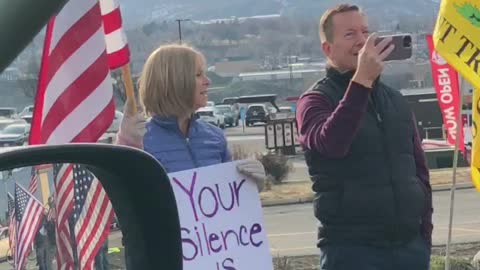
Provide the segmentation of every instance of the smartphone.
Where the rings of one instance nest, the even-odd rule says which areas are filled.
[[[399,35],[381,36],[376,40],[375,44],[377,44],[382,40],[385,38],[389,37],[393,38],[391,44],[395,45],[394,50],[383,60],[386,61],[405,60],[412,57],[412,39],[411,35],[407,34],[397,34]]]

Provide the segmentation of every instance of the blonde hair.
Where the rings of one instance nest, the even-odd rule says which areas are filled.
[[[157,115],[165,117],[177,116],[183,116],[187,114],[193,113],[194,99],[196,84],[196,65],[199,57],[204,59],[203,55],[192,47],[185,45],[170,44],[161,46],[151,53],[145,64],[139,80],[139,89],[140,99],[145,113],[150,116]]]

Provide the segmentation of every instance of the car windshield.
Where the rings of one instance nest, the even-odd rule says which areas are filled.
[[[264,111],[264,108],[261,106],[252,106],[247,110],[250,111]]]
[[[228,113],[232,112],[231,108],[226,106],[224,107],[218,107],[216,108],[220,114],[221,113],[224,114],[224,113]]]
[[[197,112],[197,115],[200,116],[213,116],[213,111],[201,111]]]
[[[25,131],[25,126],[23,125],[12,125],[8,126],[0,132],[3,134],[10,134],[12,135],[19,134],[19,135],[24,133]]]
[[[15,110],[11,109],[0,109],[0,117],[8,117],[6,118],[10,117],[15,114]]]

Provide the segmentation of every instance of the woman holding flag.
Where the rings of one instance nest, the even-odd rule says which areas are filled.
[[[195,111],[200,108],[206,106],[208,99],[208,89],[210,81],[205,72],[205,59],[203,55],[191,47],[184,45],[164,45],[155,50],[148,58],[144,66],[139,83],[140,98],[144,112],[151,118],[146,122],[143,113],[136,112],[136,108],[134,98],[130,96],[125,104],[124,115],[117,137],[117,144],[127,145],[143,149],[154,156],[163,166],[168,173],[223,163],[231,161],[231,155],[227,146],[227,142],[222,130],[195,117]],[[252,159],[239,162],[237,166],[237,170],[255,181],[259,191],[264,187],[265,171],[261,162]],[[127,248],[125,251],[126,267],[129,269],[130,261]]]
[[[204,55],[187,45],[164,45],[155,50],[147,59],[139,83],[140,100],[145,113],[152,118],[146,122],[142,113],[136,113],[133,99],[127,99],[122,122],[117,138],[117,144],[128,145],[143,149],[154,156],[164,167],[168,173],[192,169],[231,161],[231,155],[227,146],[227,142],[222,130],[199,119],[194,114],[197,109],[206,106],[208,99],[208,88],[211,82],[206,75]],[[259,191],[263,188],[265,173],[263,165],[257,160],[252,159],[239,162],[237,166],[238,171],[256,181]]]

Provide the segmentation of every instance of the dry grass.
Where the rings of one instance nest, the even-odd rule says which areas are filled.
[[[431,185],[440,185],[451,184],[453,175],[452,169],[442,169],[440,170],[431,170],[430,173],[430,181]],[[470,183],[471,181],[470,168],[458,168],[457,171],[457,183]]]
[[[277,185],[272,185],[270,190],[266,190],[260,194],[262,202],[267,204],[275,201],[290,200],[292,199],[300,201],[310,201],[313,197],[313,193],[311,187],[311,183],[307,178],[306,181],[285,183]],[[432,170],[430,173],[430,182],[432,186],[445,185],[451,184],[452,176],[452,169],[446,169],[444,170]],[[470,168],[459,168],[457,171],[457,182],[458,184],[471,182],[470,173]]]
[[[232,156],[232,160],[241,160],[255,157],[260,153],[258,152],[253,152],[248,150],[240,145],[231,145],[230,147],[230,151]]]
[[[292,199],[296,199],[300,200],[305,201],[311,200],[313,197],[313,193],[311,189],[311,182],[300,182],[298,183],[292,183],[276,185],[271,185],[271,190],[265,191],[260,194],[261,200],[262,202],[267,203],[273,201]]]

